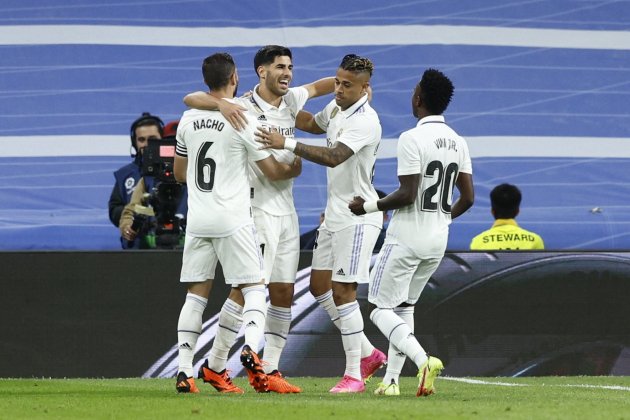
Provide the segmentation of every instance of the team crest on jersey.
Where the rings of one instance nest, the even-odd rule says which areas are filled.
[[[339,108],[335,107],[331,113],[330,119],[333,119],[337,114],[339,110]]]
[[[132,193],[135,186],[135,179],[132,177],[128,177],[130,178],[125,179],[124,183],[127,194],[131,194]]]
[[[343,128],[341,128],[337,133],[336,138],[338,139],[343,133]]]

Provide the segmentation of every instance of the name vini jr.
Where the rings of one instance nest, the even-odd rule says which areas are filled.
[[[447,150],[452,150],[456,152],[457,152],[457,143],[455,140],[443,138],[438,138],[434,141],[434,145],[435,144],[437,149],[440,149],[447,148]]]

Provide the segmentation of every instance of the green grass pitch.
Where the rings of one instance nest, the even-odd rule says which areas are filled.
[[[339,378],[307,378],[290,378],[290,381],[303,388],[303,394],[282,395],[278,394],[257,394],[247,384],[245,378],[235,378],[235,383],[246,390],[245,395],[222,395],[206,384],[200,383],[201,394],[176,394],[173,379],[0,379],[0,418],[15,419],[250,419],[298,420],[330,418],[343,419],[407,419],[416,418],[533,419],[556,418],[579,419],[630,419],[630,377],[555,377],[533,378],[439,378],[436,382],[436,394],[428,397],[415,398],[417,383],[415,378],[401,378],[401,397],[374,396],[372,392],[380,379],[373,379],[363,394],[333,395],[327,392]]]

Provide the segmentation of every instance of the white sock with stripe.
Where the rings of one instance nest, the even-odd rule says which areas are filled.
[[[399,377],[407,357],[407,356],[392,344],[390,342],[388,353],[388,362],[386,372],[383,379],[383,383],[389,385],[393,379],[397,385],[399,382]],[[394,312],[410,327],[412,332],[414,331],[414,309],[413,305],[408,307],[400,307],[394,308]]]
[[[361,337],[364,325],[358,302],[354,301],[337,307],[340,315],[340,328],[344,350],[346,355],[346,366],[344,375],[352,377],[362,381],[360,369],[361,349]]]
[[[208,360],[209,367],[216,372],[220,372],[226,368],[229,352],[233,346],[243,323],[243,307],[232,300],[228,298],[222,306],[219,316],[219,323],[212,347],[209,353]]]
[[[178,322],[178,352],[179,372],[184,372],[189,377],[193,377],[193,361],[196,344],[202,328],[202,319],[203,313],[207,304],[207,299],[192,293],[188,293],[181,310]]]
[[[391,309],[383,309],[377,308],[372,311],[370,318],[373,322],[388,339],[391,343],[408,357],[416,364],[418,368],[427,360],[426,352],[419,343],[413,334],[410,326],[399,316]]]
[[[265,334],[264,360],[268,363],[264,368],[266,374],[278,369],[280,357],[285,346],[291,323],[291,308],[278,307],[270,304],[267,311]]]
[[[335,326],[340,329],[340,325],[339,314],[338,310],[334,302],[332,290],[329,291],[320,296],[316,296],[315,299],[319,304],[328,314]],[[361,358],[367,357],[371,355],[374,349],[374,347],[363,332],[361,335]]]
[[[264,332],[266,312],[266,289],[263,284],[241,288],[244,297],[243,322],[245,329],[244,333],[245,337],[245,344],[250,346],[253,351],[258,352]]]

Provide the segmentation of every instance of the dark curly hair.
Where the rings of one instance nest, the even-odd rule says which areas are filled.
[[[450,79],[441,72],[435,69],[427,69],[424,73],[420,82],[419,81],[420,91],[420,95],[422,102],[428,111],[434,115],[441,115],[447,108],[450,102],[454,92],[454,87]]]
[[[371,77],[374,69],[374,66],[371,60],[367,58],[361,57],[355,54],[349,54],[344,56],[339,66],[339,68],[347,71],[359,73],[363,72],[367,72]]]

